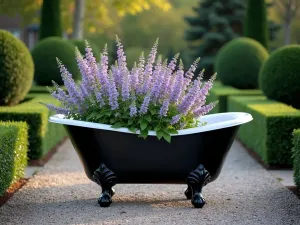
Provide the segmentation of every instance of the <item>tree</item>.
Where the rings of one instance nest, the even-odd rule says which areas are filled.
[[[82,39],[83,37],[83,32],[85,9],[85,0],[75,0],[75,7],[73,19],[73,29],[72,38],[75,39]]]
[[[269,41],[268,31],[267,12],[267,8],[265,0],[257,0],[255,1],[251,0],[247,0],[247,5],[246,16],[244,26],[244,34],[245,36],[256,40],[262,44],[266,49],[269,49],[268,43]]]
[[[185,40],[190,43],[191,55],[192,58],[201,57],[197,72],[204,68],[206,70],[204,79],[208,79],[214,73],[213,66],[217,52],[225,43],[242,34],[243,22],[245,7],[245,1],[225,0],[202,0],[197,7],[193,8],[193,9],[197,16],[191,17],[185,17],[186,22],[191,26],[185,33]]]
[[[61,6],[61,12],[63,28],[67,33],[72,34],[74,27],[73,19],[76,10],[85,16],[77,16],[80,18],[84,18],[83,20],[79,19],[75,21],[85,22],[79,27],[84,27],[84,31],[91,33],[100,32],[109,27],[111,27],[116,19],[127,14],[136,14],[149,9],[154,6],[164,11],[171,9],[171,4],[166,0],[85,0],[85,4],[81,4],[79,7],[75,4],[75,0],[64,0],[60,2]],[[39,11],[42,4],[42,0],[24,0],[20,1],[10,0],[1,0],[0,14],[7,15],[21,15],[24,21],[24,26],[34,22],[39,23]],[[79,8],[75,10],[75,5]],[[85,10],[81,9],[85,6]],[[86,11],[90,13],[83,13]]]
[[[300,0],[274,0],[275,8],[278,14],[278,15],[283,22],[284,34],[284,44],[287,45],[291,43],[291,25],[293,20],[296,16],[299,10],[300,4]]]
[[[41,14],[41,23],[39,33],[39,38],[40,40],[51,36],[57,36],[61,37],[62,35],[61,17],[60,6],[60,0],[43,0],[43,2]]]

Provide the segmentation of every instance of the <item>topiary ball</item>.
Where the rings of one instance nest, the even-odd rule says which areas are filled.
[[[273,52],[269,58],[262,67],[260,71],[259,78],[259,85],[265,95],[270,99],[276,100],[292,106],[296,108],[300,109],[300,69],[299,65],[300,53],[300,45],[291,45],[282,47]]]
[[[33,81],[34,69],[33,61],[29,51],[25,44],[9,32],[8,31],[0,30],[0,105],[13,105],[17,104],[22,101],[30,89]]]
[[[37,44],[32,51],[32,56],[34,61],[35,67],[35,74],[34,79],[38,85],[52,85],[52,80],[61,85],[63,84],[60,71],[57,64],[56,57],[64,64],[75,80],[79,79],[80,75],[75,58],[75,48],[72,44],[65,40],[59,37],[50,37],[44,39]]]
[[[83,56],[85,53],[85,42],[86,41],[77,39],[73,39],[68,41],[73,44],[73,45],[78,47],[78,49]],[[92,49],[93,55],[96,59],[98,62],[100,59],[100,52],[98,48],[93,42],[89,41],[88,42],[89,44]]]
[[[246,37],[238,38],[231,41],[222,47],[217,55],[214,67],[215,71],[217,75],[223,84],[232,86],[236,88],[243,89],[254,89],[258,88],[258,79],[259,71],[263,63],[265,62],[269,55],[268,51],[257,41]]]

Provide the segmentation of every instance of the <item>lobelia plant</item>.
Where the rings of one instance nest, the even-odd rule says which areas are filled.
[[[112,128],[118,128],[125,127],[134,133],[139,133],[140,137],[146,138],[150,130],[156,131],[156,135],[158,139],[164,138],[167,142],[171,142],[171,134],[177,134],[179,129],[193,128],[204,124],[199,121],[200,117],[208,113],[218,102],[213,102],[206,104],[206,97],[213,84],[216,74],[210,80],[203,82],[203,76],[204,70],[202,70],[197,79],[192,80],[199,61],[199,57],[185,73],[181,59],[177,70],[176,65],[180,54],[176,54],[170,62],[166,60],[163,63],[161,55],[156,58],[158,43],[157,39],[150,53],[146,62],[142,51],[138,64],[135,62],[133,67],[130,71],[127,66],[125,54],[121,42],[117,36],[117,54],[118,58],[115,65],[108,66],[108,54],[106,45],[101,55],[101,59],[98,64],[87,41],[85,43],[86,47],[85,49],[86,53],[83,57],[77,48],[75,50],[77,63],[82,76],[82,81],[78,84],[73,80],[72,76],[61,62],[57,59],[63,81],[67,91],[62,90],[54,81],[54,89],[50,89],[51,95],[62,103],[62,107],[41,103],[60,114],[64,114],[66,118],[112,125]]]

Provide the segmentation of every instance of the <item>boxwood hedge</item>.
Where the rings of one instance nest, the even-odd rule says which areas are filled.
[[[12,184],[24,176],[24,171],[27,164],[28,137],[27,131],[28,127],[25,122],[6,122],[0,121],[0,195],[1,197],[10,186]]]
[[[251,114],[254,120],[246,124],[242,125],[238,133],[238,137],[243,144],[258,154],[266,165],[275,166],[281,165],[282,166],[292,166],[292,156],[291,152],[292,146],[291,134],[295,128],[300,128],[300,111],[282,103],[270,100],[263,96],[231,96],[228,101],[228,111],[234,111],[247,112]]]
[[[292,151],[293,161],[294,179],[295,183],[298,188],[300,188],[300,129],[298,129],[293,131],[293,147]]]
[[[29,150],[28,155],[30,159],[40,159],[52,148],[61,140],[66,136],[66,133],[63,126],[47,122],[50,115],[50,111],[44,106],[39,103],[40,102],[48,103],[53,104],[59,104],[58,101],[48,94],[28,94],[26,100],[20,104],[15,106],[9,107],[0,107],[0,120],[5,121],[23,121],[28,124],[29,146]]]

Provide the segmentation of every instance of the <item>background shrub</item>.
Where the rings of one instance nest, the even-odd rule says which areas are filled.
[[[35,67],[35,74],[34,79],[38,85],[52,85],[52,79],[59,84],[63,84],[60,72],[56,61],[56,57],[59,58],[66,67],[76,81],[80,76],[80,75],[75,58],[75,49],[74,45],[63,39],[58,37],[50,37],[44,39],[37,44],[32,51],[32,56],[34,61]]]
[[[293,147],[292,151],[293,157],[293,163],[294,177],[294,181],[297,187],[300,188],[300,129],[298,129],[293,131]]]
[[[0,30],[0,105],[13,105],[17,104],[24,99],[32,84],[34,71],[34,67],[32,58],[29,51],[25,45],[22,41],[15,37],[8,31]]]
[[[254,89],[258,87],[258,76],[260,68],[265,61],[269,55],[266,49],[258,42],[252,39],[243,37],[244,38],[238,38],[231,41],[221,48],[217,56],[215,63],[215,70],[218,74],[217,76],[223,84],[232,86],[241,89]]]
[[[300,68],[299,64],[300,54],[300,45],[289,45],[281,48],[272,53],[269,59],[265,63],[261,69],[259,77],[259,84],[261,88],[264,93],[268,98],[282,102],[292,106],[299,109],[300,107]]]
[[[244,27],[244,34],[245,36],[253,39],[258,41],[260,43],[268,50],[269,34],[267,15],[267,8],[265,0],[247,0],[247,7],[245,20]]]
[[[10,185],[17,181],[24,176],[24,171],[27,164],[28,137],[27,136],[27,124],[24,122],[0,122],[0,168],[0,196],[4,194],[4,192],[8,189]]]
[[[85,40],[73,39],[71,40],[69,40],[75,47],[76,45],[83,56],[85,53]],[[100,52],[97,46],[92,42],[88,40],[88,42],[90,46],[92,49],[93,54],[97,61],[101,60],[100,59]]]
[[[127,62],[128,68],[132,68],[135,61],[138,65],[140,54],[141,56],[142,51],[144,51],[144,56],[146,60],[150,51],[147,49],[142,48],[138,47],[130,47],[132,48],[125,49],[126,58]]]

